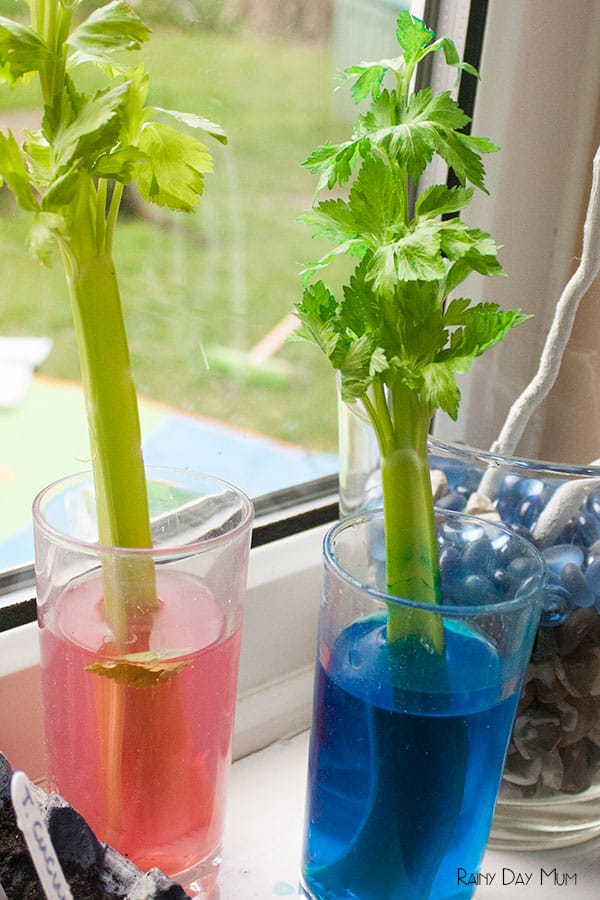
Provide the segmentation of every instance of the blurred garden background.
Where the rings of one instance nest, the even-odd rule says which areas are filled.
[[[221,124],[230,139],[227,147],[206,138],[216,164],[197,215],[173,214],[137,203],[135,190],[129,190],[117,233],[116,255],[137,387],[141,395],[314,450],[336,451],[337,439],[335,380],[331,369],[318,350],[303,343],[285,343],[271,358],[287,367],[285,379],[246,379],[242,370],[224,372],[213,361],[212,348],[230,348],[244,355],[290,312],[301,294],[302,265],[319,257],[324,248],[312,240],[309,228],[296,220],[312,203],[317,178],[300,165],[310,152],[327,140],[346,138],[355,114],[347,89],[334,95],[336,70],[357,61],[389,55],[396,51],[395,22],[399,9],[409,5],[403,0],[169,0],[129,0],[153,31],[152,40],[138,53],[151,74],[150,104],[197,113]],[[52,350],[39,372],[67,380],[79,380],[67,293],[59,260],[48,270],[29,258],[25,246],[28,222],[20,216],[8,191],[0,190],[0,336],[37,335],[52,338]],[[33,86],[15,91],[0,83],[0,129],[38,128],[40,101]],[[30,17],[25,0],[0,0],[0,15]],[[77,13],[82,17],[103,3],[82,0]]]
[[[320,251],[296,217],[311,204],[316,179],[299,165],[313,148],[343,132],[332,116],[333,62],[332,44],[333,4],[324,0],[279,3],[272,0],[145,0],[131,3],[153,30],[153,38],[140,54],[151,74],[151,104],[198,113],[222,124],[230,140],[226,147],[206,138],[216,163],[198,213],[191,216],[142,207],[131,190],[117,232],[116,254],[138,392],[153,399],[315,449],[336,449],[335,385],[333,375],[317,351],[304,344],[284,344],[273,358],[288,366],[284,379],[248,381],[240,372],[225,372],[210,363],[213,345],[247,352],[290,311],[301,293],[299,270]],[[77,380],[79,375],[66,290],[59,259],[47,270],[29,258],[25,246],[27,228],[7,191],[0,192],[0,336],[41,335],[52,338],[52,351],[39,371],[62,379]],[[35,89],[13,91],[3,85],[0,91],[0,128],[35,128],[40,123]],[[27,19],[25,2],[0,0],[0,14],[13,16],[20,8]],[[83,3],[82,13],[101,4]]]

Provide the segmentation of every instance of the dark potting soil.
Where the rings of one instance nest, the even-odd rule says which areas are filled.
[[[45,894],[41,886],[23,837],[17,826],[14,812],[9,802],[4,802],[0,811],[0,882],[9,900],[45,900]],[[90,867],[86,870],[73,861],[65,860],[63,864],[64,873],[71,890],[74,900],[120,900],[121,895],[107,891],[100,883],[97,867]]]
[[[98,841],[91,829],[80,814],[56,794],[46,795],[41,789],[31,786],[37,796],[45,823],[74,900],[185,900],[189,897],[180,885],[155,868],[145,874],[110,846]],[[0,752],[0,883],[9,900],[45,900],[45,894],[40,883],[23,836],[17,825],[16,818],[10,797],[10,784],[12,769],[5,757]]]

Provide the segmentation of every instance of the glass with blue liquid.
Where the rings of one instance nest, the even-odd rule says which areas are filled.
[[[543,562],[535,547],[504,526],[450,511],[436,513],[442,582],[442,605],[434,606],[394,598],[385,591],[385,554],[381,510],[343,520],[327,533],[325,545],[300,895],[313,900],[446,900],[471,897],[476,889],[463,874],[478,872],[488,839],[507,748],[525,672],[538,625],[546,576]],[[436,650],[426,638],[413,634],[389,644],[385,633],[389,604],[424,610],[438,619],[443,635],[443,648]]]

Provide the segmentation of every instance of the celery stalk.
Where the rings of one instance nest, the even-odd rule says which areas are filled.
[[[390,388],[389,415],[383,414],[389,425],[384,439],[380,441],[381,465],[386,551],[386,572],[387,592],[392,596],[423,603],[437,604],[440,600],[440,582],[435,520],[433,510],[427,452],[427,440],[430,418],[430,407],[399,383]],[[409,635],[418,635],[428,640],[437,652],[443,651],[443,637],[440,617],[421,611],[388,604],[387,639],[394,643]],[[382,406],[378,414],[370,402],[366,407],[373,423],[380,421]]]
[[[104,208],[105,197],[90,178],[81,177],[70,230],[59,241],[70,298],[85,399],[98,514],[99,543],[105,547],[150,548],[152,544],[137,395],[134,382],[117,276],[110,243],[114,231],[113,222],[118,206],[115,196],[107,213]],[[152,611],[157,605],[152,559],[139,557],[133,565],[119,566],[117,558],[106,555],[103,569],[105,614],[118,643],[125,643],[130,618]],[[120,198],[120,186],[115,189]]]
[[[63,253],[82,374],[98,512],[99,543],[105,547],[150,548],[152,543],[137,397],[132,373],[115,268],[110,253],[103,253],[75,260],[66,248]],[[151,558],[143,557],[125,566],[118,566],[118,557],[106,555],[103,570],[105,615],[118,643],[125,643],[128,624],[133,615],[148,613],[157,607],[153,565]]]

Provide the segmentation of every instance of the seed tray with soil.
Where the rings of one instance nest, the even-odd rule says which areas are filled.
[[[188,897],[182,887],[157,869],[145,873],[111,847],[97,839],[81,815],[57,794],[46,795],[42,789],[34,786],[35,793],[42,809],[44,820],[74,900],[181,900]],[[0,752],[0,884],[9,900],[45,900],[45,894],[39,881],[24,838],[18,827],[10,796],[10,782],[13,771],[7,759]]]

